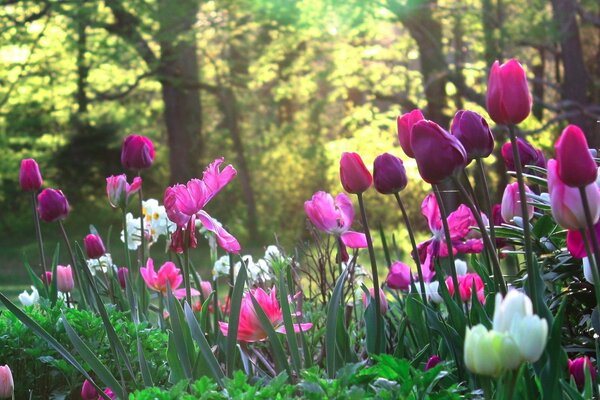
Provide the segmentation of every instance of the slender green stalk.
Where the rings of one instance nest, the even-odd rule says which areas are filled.
[[[140,266],[145,266],[145,246],[146,248],[145,239],[145,217],[143,211],[143,185],[140,185],[139,194],[139,199],[140,221],[140,226],[141,244],[140,249],[141,247],[140,258]],[[138,177],[142,178],[141,177],[141,169],[138,173]]]
[[[590,263],[590,267],[592,271],[594,285],[594,289],[598,310],[600,313],[600,273],[598,269],[598,259],[596,259],[591,249],[589,241],[585,230],[581,228],[580,233],[582,236],[584,244],[584,247],[588,256],[588,259]]]
[[[528,279],[527,279],[530,298],[534,299],[533,304],[534,313],[537,313],[538,305],[538,298],[537,289],[533,278],[535,274],[534,274],[533,251],[532,247],[531,230],[529,224],[529,218],[527,206],[527,198],[520,156],[518,150],[516,135],[514,125],[509,125],[508,127],[515,168],[519,191],[519,198],[521,209],[521,213],[523,220],[524,242],[526,267],[527,271]]]
[[[376,353],[380,353],[382,351],[380,337],[383,330],[383,322],[381,314],[381,308],[380,289],[378,273],[375,254],[371,236],[369,230],[366,212],[362,195],[362,193],[357,194],[364,232],[366,236],[370,259],[374,289],[373,299],[375,303],[376,320],[375,339],[375,345]]]
[[[72,265],[72,270],[75,284],[77,287],[78,280],[77,273],[76,268],[77,270],[77,265],[75,256],[67,234],[63,224],[62,220],[58,220],[59,225],[61,233],[65,242],[67,249],[71,259]],[[83,291],[83,289],[81,286],[81,290]]]
[[[445,208],[441,194],[437,185],[432,185],[437,201],[441,216],[448,256],[450,263],[451,278],[453,283],[454,289],[454,296],[457,304],[462,305],[462,301],[460,295],[458,280],[455,263],[452,244],[450,234],[450,232],[447,219],[448,215]]]
[[[483,240],[493,267],[494,277],[499,288],[503,296],[506,295],[507,289],[504,281],[497,254],[494,246],[479,212],[461,182],[455,178],[455,182],[462,194],[465,198],[468,206],[476,221],[481,232]]]
[[[489,222],[489,226],[490,236],[495,250],[496,248],[496,243],[495,230],[493,222],[492,204],[491,203],[489,189],[484,164],[482,158],[477,158],[476,162],[481,179],[482,184],[483,182],[484,202],[485,212],[488,218]]]
[[[590,236],[591,241],[591,245],[596,262],[596,264],[600,263],[600,247],[598,243],[598,239],[596,235],[596,231],[594,225],[594,221],[592,220],[590,208],[585,187],[580,187],[579,190],[581,198],[587,225]],[[588,238],[584,235],[582,235],[584,242]]]
[[[189,270],[189,245],[191,232],[189,229],[184,232],[184,259],[183,266],[184,282],[186,293],[186,300],[190,306],[192,306],[191,295],[190,275]]]
[[[399,192],[395,192],[395,197],[401,211],[405,225],[407,229],[409,237],[413,251],[415,262],[417,266],[417,271],[419,279],[419,283],[421,291],[421,295],[423,303],[427,306],[427,298],[423,275],[421,263],[413,229],[409,218],[404,205],[400,196]]]
[[[34,219],[34,223],[40,256],[41,263],[45,277],[47,270],[46,261],[44,251],[43,242],[38,212],[37,209],[37,198],[35,192],[32,192],[32,207]],[[45,278],[43,281],[45,286],[47,290],[49,289],[47,280]]]
[[[128,231],[127,226],[126,211],[124,207],[122,210],[122,218],[124,233],[124,249],[126,260],[127,267],[129,271],[132,271],[132,265],[131,262],[128,244]],[[134,277],[137,277],[137,272],[138,272],[136,267],[136,271],[133,271],[134,273],[130,276]]]

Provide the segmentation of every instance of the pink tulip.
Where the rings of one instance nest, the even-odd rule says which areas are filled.
[[[186,292],[185,288],[179,289],[179,288],[183,282],[183,277],[180,270],[170,261],[164,263],[157,272],[155,270],[153,260],[152,258],[148,258],[146,267],[140,268],[140,273],[149,289],[156,291],[165,295],[169,287],[174,294],[176,298],[180,299],[186,297]],[[201,294],[197,290],[192,288],[191,293],[192,296],[198,296]]]
[[[590,184],[595,183],[598,173],[598,168],[590,153],[585,135],[581,129],[575,125],[568,125],[563,131],[555,145],[556,159],[558,166],[558,174],[562,182],[571,187],[583,187]]]
[[[40,189],[43,182],[41,174],[37,162],[33,159],[23,159],[21,162],[19,177],[20,186],[22,191],[36,191]]]
[[[411,143],[412,127],[419,121],[425,119],[420,109],[415,109],[408,113],[402,115],[397,118],[397,131],[400,144],[405,154],[409,157],[414,158],[414,154],[412,150]]]
[[[120,286],[124,291],[126,288],[126,283],[129,271],[128,272],[128,268],[124,267],[119,267],[121,268],[118,268],[117,274]]]
[[[104,390],[104,394],[110,398],[112,400],[113,400],[117,399],[117,395],[115,394],[111,388],[107,388]]]
[[[432,355],[427,362],[425,367],[424,370],[427,371],[432,368],[433,368],[437,365],[442,362],[442,359],[437,355]]]
[[[535,148],[525,140],[520,138],[517,138],[516,142],[522,169],[527,165],[533,165],[541,167],[545,167],[545,159],[541,150]],[[511,142],[506,142],[501,149],[501,154],[507,169],[513,171],[515,170],[514,160]]]
[[[85,250],[88,258],[91,259],[97,259],[101,257],[106,253],[106,249],[100,236],[96,234],[88,234],[83,241]]]
[[[511,222],[515,216],[522,217],[522,212],[519,191],[518,182],[514,182],[508,185],[507,185],[504,191],[501,204],[501,213],[503,221]],[[528,204],[527,208],[528,220],[533,219],[534,207]],[[526,193],[533,193],[526,184],[525,186]]]
[[[3,365],[5,366],[0,366],[0,399],[12,398],[14,393],[14,383],[12,374],[11,370],[8,365]]]
[[[588,256],[585,248],[585,244],[582,236],[579,230],[568,230],[566,241],[568,250],[573,257],[581,259]],[[596,237],[600,239],[600,220],[594,226],[596,233]],[[591,238],[588,231],[587,233],[588,240],[591,244]]]
[[[59,265],[56,267],[57,283],[57,289],[61,292],[68,293],[72,291],[74,287],[74,281],[72,268],[70,265],[64,266]]]
[[[478,274],[474,273],[466,273],[468,274],[458,276],[459,293],[461,298],[463,302],[467,302],[471,300],[472,294],[473,286],[475,286],[477,297],[480,303],[484,305],[485,301],[484,284],[481,278]],[[455,291],[453,281],[451,277],[447,277],[445,282],[451,297],[454,296]]]
[[[402,191],[407,185],[407,177],[405,168],[401,159],[388,153],[380,154],[374,161],[373,176],[374,187],[379,193],[386,194],[393,194]]]
[[[123,174],[116,176],[111,176],[106,178],[107,186],[107,194],[110,205],[114,208],[126,208],[132,196],[140,190],[142,184],[142,180],[139,176],[134,178],[131,185],[127,182],[127,178],[125,174]]]
[[[458,139],[465,149],[468,161],[478,158],[484,158],[489,156],[492,152],[494,148],[494,138],[486,120],[482,116],[475,112],[467,110],[459,110],[456,114],[452,122],[450,131],[452,135]]]
[[[388,303],[384,292],[380,287],[379,291],[380,301],[381,310],[381,314],[383,314],[387,313],[388,307]],[[369,300],[367,298],[366,293],[362,292],[362,299],[363,305],[366,309],[367,308],[369,304]],[[369,288],[370,298],[373,298],[375,294],[375,289],[373,288]]]
[[[208,298],[213,291],[212,285],[210,281],[201,281],[201,283],[200,283],[202,295],[204,299]]]
[[[441,182],[464,169],[467,163],[467,156],[464,148],[457,138],[451,135],[433,121],[423,120],[418,122],[413,126],[411,140],[411,145],[420,175],[427,182],[431,184],[437,184]]]
[[[238,253],[241,248],[238,241],[230,234],[215,220],[207,213],[203,209],[208,202],[224,187],[236,176],[236,170],[230,165],[226,166],[221,172],[218,167],[224,162],[223,157],[212,162],[204,172],[202,179],[192,179],[186,185],[180,184],[175,185],[166,189],[164,197],[164,203],[167,215],[169,219],[183,229],[187,226],[192,218],[197,217],[205,228],[215,234],[218,244],[225,250],[232,253]]]
[[[518,124],[527,118],[531,111],[532,100],[529,90],[526,75],[524,69],[516,59],[512,59],[504,64],[500,64],[497,60],[492,66],[489,78],[486,100],[487,111],[492,119],[499,124]]]
[[[336,196],[335,201],[329,193],[318,191],[312,197],[312,199],[304,203],[304,208],[307,215],[316,228],[324,232],[340,237],[344,245],[351,248],[366,248],[367,244],[365,234],[348,230],[352,225],[354,217],[354,211],[352,203],[346,194],[341,193]]]
[[[97,400],[98,398],[98,393],[96,389],[90,381],[86,379],[83,384],[82,387],[80,395],[83,400]]]
[[[350,152],[343,152],[340,161],[340,178],[342,185],[347,192],[355,194],[363,193],[365,191],[372,185],[372,177],[358,153]]]
[[[558,174],[558,166],[556,160],[552,159],[548,161],[548,185],[552,215],[558,224],[567,229],[574,230],[585,229],[587,224],[579,189],[567,186],[560,178]],[[592,223],[595,224],[600,219],[600,191],[598,187],[595,183],[586,186],[585,190],[590,208]]]
[[[51,271],[47,271],[44,273],[42,273],[40,277],[41,277],[42,282],[48,285],[50,285],[52,281],[52,273]]]
[[[568,359],[568,367],[570,375],[573,376],[574,379],[578,388],[581,389],[585,386],[585,373],[586,368],[588,369],[591,377],[592,381],[596,382],[596,370],[588,356],[580,357],[573,360]]]
[[[286,330],[283,323],[283,315],[274,287],[268,295],[262,288],[251,289],[243,298],[241,303],[239,324],[237,336],[238,340],[244,342],[253,342],[266,340],[268,336],[257,316],[252,299],[252,295],[254,297],[268,318],[276,332],[285,334]],[[312,328],[312,323],[295,323],[294,326],[294,332],[306,331]],[[228,335],[229,324],[221,321],[220,320],[219,325],[224,336]],[[294,316],[300,316],[297,312]]]
[[[54,189],[45,189],[40,193],[38,195],[38,211],[40,219],[46,222],[52,222],[65,219],[68,216],[70,209],[68,202],[62,191]]]
[[[152,164],[155,157],[155,152],[153,142],[147,137],[139,135],[130,135],[123,141],[121,156],[121,162],[124,168],[135,170],[148,169]]]
[[[386,279],[387,286],[392,289],[401,290],[409,290],[410,288],[412,272],[410,267],[406,264],[398,261],[392,263]]]

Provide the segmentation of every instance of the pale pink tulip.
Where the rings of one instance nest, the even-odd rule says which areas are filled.
[[[8,365],[3,365],[5,366],[0,366],[0,399],[10,398],[13,397],[14,389],[14,383],[12,374],[11,370]]]
[[[514,182],[508,185],[507,185],[504,191],[501,204],[501,214],[504,221],[511,222],[515,216],[522,217],[522,213],[518,183],[519,182]],[[528,204],[527,208],[528,220],[533,219],[534,207]],[[533,193],[526,184],[525,189],[526,193]]]
[[[71,292],[74,287],[74,281],[72,268],[70,265],[64,266],[58,265],[56,268],[57,284],[57,288],[60,292],[67,293]]]
[[[142,180],[139,176],[134,178],[131,184],[127,183],[127,178],[125,174],[115,176],[111,176],[106,178],[107,185],[106,189],[109,202],[113,208],[125,208],[129,203],[132,196],[140,190],[142,184]]]
[[[165,262],[157,272],[155,270],[152,258],[148,258],[146,267],[140,268],[140,273],[146,284],[150,289],[166,295],[169,286],[176,298],[180,299],[186,297],[186,292],[185,288],[178,289],[183,282],[183,277],[180,270],[171,262]],[[193,296],[199,296],[200,292],[192,287],[191,294]]]

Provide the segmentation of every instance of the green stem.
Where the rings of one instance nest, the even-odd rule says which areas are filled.
[[[140,266],[145,266],[145,225],[145,217],[143,211],[143,191],[142,189],[143,185],[140,185],[139,194],[139,199],[140,221],[140,226],[141,244],[140,249],[141,247],[140,258]],[[141,169],[138,173],[138,177],[142,178],[141,177]]]
[[[189,246],[191,231],[195,227],[190,227],[188,230],[184,231],[184,260],[183,264],[184,282],[186,293],[186,300],[192,308],[191,291],[190,279],[189,266]]]
[[[589,241],[585,230],[581,228],[580,233],[583,239],[585,249],[590,263],[590,267],[592,271],[594,286],[594,291],[598,308],[598,312],[600,312],[600,274],[598,270],[598,262],[591,250]]]
[[[515,168],[519,191],[519,198],[523,222],[525,257],[527,273],[528,276],[527,281],[529,290],[529,294],[533,301],[533,309],[534,313],[537,313],[538,307],[538,295],[534,280],[534,268],[532,242],[529,221],[527,198],[520,156],[518,151],[518,147],[514,125],[509,125],[508,127]]]
[[[132,277],[137,277],[137,269],[136,271],[132,271],[132,268],[130,256],[128,244],[128,231],[127,226],[126,211],[124,207],[122,210],[122,218],[124,234],[124,249],[126,260],[127,268],[134,273],[129,276]]]
[[[409,218],[404,205],[400,196],[399,192],[395,192],[395,197],[401,211],[405,225],[407,229],[412,248],[413,249],[414,259],[417,266],[417,271],[419,279],[419,283],[421,291],[421,295],[423,303],[427,306],[427,299],[421,263],[413,229]]]
[[[585,189],[585,187],[580,187],[579,190],[586,219],[587,226],[590,236],[592,248],[596,263],[597,265],[600,261],[600,249],[597,238],[594,223],[592,219],[589,203]],[[584,244],[587,239],[585,235],[581,235],[584,239]]]
[[[37,209],[37,198],[35,192],[32,192],[32,206],[34,219],[34,223],[40,256],[41,264],[44,273],[44,277],[46,276],[47,270],[46,262],[40,224],[39,217]],[[47,291],[49,287],[47,280],[45,278],[43,281]]]
[[[77,267],[76,259],[69,240],[63,223],[62,220],[58,220],[59,225],[61,233],[65,242],[69,254],[71,259],[72,265],[72,269],[74,280],[75,286],[78,286]],[[83,289],[81,286],[80,288],[83,293]]]
[[[481,179],[484,189],[484,202],[485,212],[487,216],[489,221],[489,225],[490,235],[495,251],[496,249],[496,243],[495,230],[493,222],[492,204],[491,204],[489,188],[487,181],[484,164],[482,159],[478,158],[476,161]]]
[[[378,273],[374,249],[368,225],[367,216],[362,193],[357,194],[361,216],[363,227],[367,241],[371,265],[371,269],[374,288],[374,295],[373,293],[376,317],[375,342],[375,353],[377,354],[382,353],[380,336],[383,331],[383,324],[381,312],[381,302],[379,290],[380,290]]]

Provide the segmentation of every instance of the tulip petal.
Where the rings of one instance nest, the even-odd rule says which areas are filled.
[[[228,252],[237,254],[241,250],[241,246],[235,237],[229,233],[212,218],[209,214],[202,210],[197,213],[197,215],[201,222],[204,227],[211,232],[215,233],[219,246]]]
[[[351,231],[346,231],[341,236],[341,240],[347,247],[355,249],[360,248],[367,248],[367,242],[365,234],[363,233]]]

